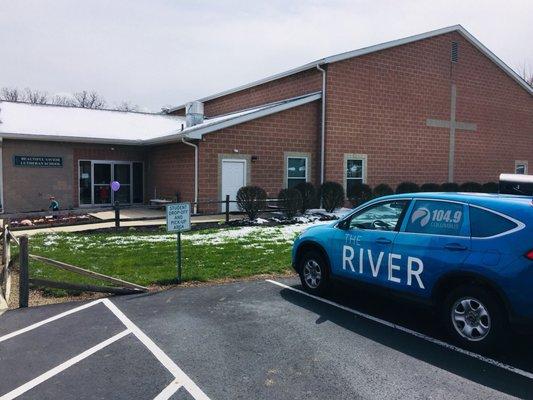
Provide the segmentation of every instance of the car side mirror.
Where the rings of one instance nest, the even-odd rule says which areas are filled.
[[[349,229],[350,221],[349,219],[345,220],[342,220],[337,226],[338,228],[343,230],[347,230]]]

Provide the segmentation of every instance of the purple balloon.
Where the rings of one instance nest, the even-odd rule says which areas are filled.
[[[118,181],[115,181],[111,182],[111,189],[115,192],[117,192],[120,188],[120,183]]]

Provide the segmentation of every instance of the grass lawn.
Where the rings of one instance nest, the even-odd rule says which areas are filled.
[[[163,232],[138,232],[131,230],[125,233],[66,233],[37,235],[30,238],[30,253],[43,256],[75,265],[142,285],[159,284],[163,285],[174,283],[176,278],[176,235]],[[227,278],[236,278],[262,274],[271,274],[289,272],[291,262],[291,245],[296,235],[311,224],[299,224],[275,227],[245,227],[198,231],[182,234],[183,268],[182,277],[183,281],[206,281]],[[70,282],[87,283],[102,283],[97,281],[55,268],[33,260],[30,263],[30,277]],[[65,295],[64,291],[54,289],[46,291],[55,295]]]

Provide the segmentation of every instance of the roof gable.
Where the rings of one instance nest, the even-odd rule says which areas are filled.
[[[447,27],[404,38],[391,41],[355,50],[326,57],[280,73],[243,85],[208,96],[198,99],[198,101],[204,102],[221,97],[273,81],[311,69],[321,65],[328,64],[353,58],[407,44],[445,34],[452,32],[457,32],[460,34],[493,62],[522,87],[526,91],[533,96],[533,88],[512,69],[500,59],[464,28],[460,24]],[[168,113],[174,112],[183,108],[186,104],[183,104],[164,111]]]

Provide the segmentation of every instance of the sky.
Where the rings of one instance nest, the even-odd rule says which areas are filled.
[[[332,0],[328,1],[316,0],[210,0],[0,0],[0,87],[29,87],[45,91],[52,95],[93,89],[106,98],[109,107],[124,101],[139,105],[141,109],[158,112],[162,107],[174,106],[247,83],[327,56],[460,23],[514,70],[526,68],[533,69],[533,0]]]

